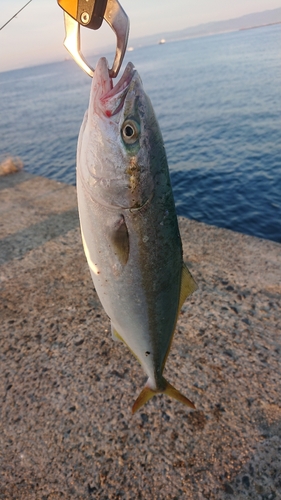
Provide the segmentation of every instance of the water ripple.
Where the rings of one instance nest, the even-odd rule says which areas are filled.
[[[204,222],[281,242],[281,69],[279,49],[280,25],[264,28],[140,48],[129,54],[139,72],[156,111],[163,135],[171,172],[177,210],[179,214]],[[33,173],[75,184],[76,143],[79,130],[88,101],[91,80],[71,61],[24,69],[0,74],[0,157],[7,154],[21,157],[27,170]]]

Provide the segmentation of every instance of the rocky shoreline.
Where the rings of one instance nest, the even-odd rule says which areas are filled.
[[[179,318],[174,340],[166,367],[167,378],[196,404],[194,412],[164,396],[154,397],[136,416],[131,416],[131,407],[145,380],[141,367],[124,346],[112,341],[109,322],[94,291],[80,239],[75,187],[21,172],[0,178],[1,235],[0,240],[1,326],[0,341],[0,499],[138,499],[243,499],[266,500],[281,499],[281,365],[280,361],[281,245],[183,218],[179,219],[185,259],[199,286],[198,291],[185,303]]]

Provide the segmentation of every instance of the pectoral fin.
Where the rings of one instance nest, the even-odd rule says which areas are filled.
[[[116,255],[122,266],[123,266],[127,263],[129,256],[129,236],[127,226],[125,220],[123,216],[121,216],[117,223],[110,229],[109,234],[110,243]]]

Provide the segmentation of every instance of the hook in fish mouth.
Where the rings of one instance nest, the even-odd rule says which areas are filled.
[[[97,99],[98,106],[105,116],[110,117],[118,113],[122,109],[130,84],[137,73],[134,66],[131,62],[128,63],[122,76],[115,86],[113,86],[113,82],[110,76],[106,58],[102,57],[97,64],[93,78],[92,95],[96,95],[95,100]]]

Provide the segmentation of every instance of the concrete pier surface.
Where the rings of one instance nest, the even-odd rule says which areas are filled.
[[[185,259],[199,286],[195,294],[186,301],[180,315],[165,372],[167,379],[196,404],[195,412],[164,396],[156,396],[133,417],[130,410],[146,379],[142,369],[125,346],[111,339],[109,320],[103,311],[93,287],[80,239],[75,187],[22,172],[0,178],[0,316],[0,499],[30,500],[91,499],[203,500],[238,499],[270,500],[281,499],[281,363],[280,358],[281,244],[271,242],[181,218],[180,223]]]

